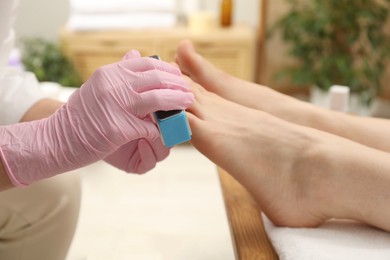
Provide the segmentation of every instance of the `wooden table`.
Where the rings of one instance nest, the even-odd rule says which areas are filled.
[[[271,260],[278,259],[278,257],[266,234],[260,214],[260,209],[250,194],[232,177],[228,173],[219,167],[218,172],[223,192],[226,209],[227,213],[237,260]]]

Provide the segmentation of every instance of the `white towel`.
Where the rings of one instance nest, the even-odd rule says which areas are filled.
[[[316,228],[293,228],[277,227],[272,224],[267,217],[263,215],[265,229],[276,251],[279,256],[280,260],[322,260],[347,260],[351,259],[356,260],[381,260],[390,259],[390,233],[354,221],[344,220],[331,220]]]
[[[176,12],[176,0],[107,0],[70,0],[70,7],[72,13],[85,14],[104,14],[130,12],[156,12],[154,11],[163,12]]]
[[[175,14],[165,13],[133,13],[129,14],[113,14],[109,15],[101,14],[88,14],[90,15],[82,14],[75,14],[69,17],[67,24],[68,28],[73,31],[89,31],[112,30],[130,29],[151,28],[163,28],[172,27],[176,25],[177,17]]]

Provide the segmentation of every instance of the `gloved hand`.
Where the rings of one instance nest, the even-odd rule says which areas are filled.
[[[140,174],[145,173],[155,167],[157,162],[161,161],[169,155],[170,149],[165,146],[162,142],[161,137],[154,140],[140,139],[132,141],[122,146],[112,154],[105,158],[104,160],[110,164],[116,167],[129,173],[138,173]]]
[[[143,120],[152,112],[159,110],[186,109],[195,99],[188,89],[188,83],[182,78],[179,70],[165,62],[149,58],[136,58],[130,60],[126,60],[99,68],[81,88],[70,96],[69,100],[51,116],[41,120],[0,127],[0,155],[9,176],[14,185],[27,185],[41,179],[81,167],[106,157],[128,142],[142,138],[153,140],[159,138],[159,132],[156,125],[149,120]]]
[[[135,140],[128,143],[120,147],[120,148],[104,159],[104,161],[116,167],[129,173],[137,173],[141,174],[146,172],[150,170],[156,166],[156,163],[166,158],[169,154],[170,149],[165,146],[159,136],[156,140],[140,139]],[[142,57],[138,51],[132,50],[125,54],[122,60],[134,59]]]

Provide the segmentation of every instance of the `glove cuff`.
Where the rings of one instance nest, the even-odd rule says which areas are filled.
[[[13,173],[9,165],[3,152],[3,150],[1,146],[0,147],[0,158],[2,162],[6,172],[13,185],[19,187],[23,187],[28,185],[19,182]]]

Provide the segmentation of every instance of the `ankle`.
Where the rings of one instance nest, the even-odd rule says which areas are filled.
[[[307,226],[315,226],[334,216],[335,208],[334,200],[337,199],[332,193],[329,188],[332,184],[331,175],[327,166],[330,159],[328,155],[329,151],[327,146],[320,140],[314,138],[309,140],[303,148],[301,152],[296,157],[295,163],[292,168],[293,177],[293,182],[295,182],[297,199],[300,203],[301,211],[305,211],[309,217],[308,218]]]

